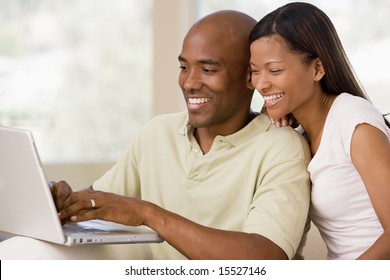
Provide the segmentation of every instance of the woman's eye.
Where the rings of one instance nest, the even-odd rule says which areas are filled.
[[[280,69],[270,69],[270,72],[274,74],[280,73],[282,70]]]
[[[250,72],[251,70],[251,74],[256,75],[258,75],[260,71],[255,69],[251,69]]]

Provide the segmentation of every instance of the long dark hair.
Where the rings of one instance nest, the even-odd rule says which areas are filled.
[[[332,95],[338,95],[344,92],[369,100],[358,80],[349,61],[335,28],[328,16],[321,10],[312,4],[297,2],[293,2],[285,5],[268,14],[259,21],[252,31],[249,37],[249,43],[251,44],[259,38],[277,35],[283,38],[287,43],[291,51],[304,55],[304,62],[309,62],[316,58],[320,59],[325,70],[325,74],[321,81],[322,90],[326,93]],[[390,127],[390,123],[385,119],[387,126]]]

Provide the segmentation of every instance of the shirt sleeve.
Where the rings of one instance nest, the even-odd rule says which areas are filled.
[[[375,127],[382,131],[385,135],[390,136],[388,128],[385,123],[382,115],[379,110],[374,107],[370,102],[362,98],[351,97],[347,102],[343,102],[339,107],[335,115],[334,123],[339,123],[341,127],[339,127],[343,145],[346,154],[350,157],[350,152],[352,137],[357,125],[365,123]]]
[[[93,183],[93,189],[99,191],[110,192],[133,197],[140,197],[140,182],[139,175],[136,162],[136,157],[134,151],[137,145],[137,141],[135,141],[130,144],[125,152],[117,163],[100,178]]]
[[[294,257],[300,244],[307,219],[310,200],[310,185],[309,174],[307,170],[307,165],[309,161],[309,152],[307,148],[305,151],[306,144],[304,140],[291,142],[291,138],[289,144],[284,146],[283,150],[278,150],[276,155],[271,153],[268,157],[272,158],[272,162],[264,162],[262,165],[265,172],[261,182],[254,195],[253,201],[245,224],[244,231],[250,233],[257,233],[267,238],[283,249],[290,259]]]

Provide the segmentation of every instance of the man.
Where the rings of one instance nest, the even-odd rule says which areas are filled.
[[[160,259],[283,259],[293,258],[297,252],[307,217],[309,202],[309,178],[306,170],[310,155],[305,142],[290,126],[276,130],[265,115],[256,115],[250,109],[253,91],[250,81],[248,36],[256,21],[247,15],[233,11],[221,11],[205,17],[193,25],[184,39],[182,50],[179,56],[180,68],[179,83],[187,105],[187,112],[159,116],[147,124],[133,141],[120,161],[87,191],[73,192],[65,182],[55,184],[53,191],[60,219],[78,221],[93,219],[102,219],[129,225],[145,225],[155,230],[166,241],[162,244],[151,244],[153,258]]]

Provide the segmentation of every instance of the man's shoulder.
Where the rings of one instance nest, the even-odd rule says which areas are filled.
[[[154,143],[158,140],[160,143],[164,143],[164,141],[171,141],[177,136],[184,134],[180,132],[182,132],[186,126],[187,115],[186,112],[178,112],[180,113],[162,114],[154,117],[150,120],[142,127],[134,138],[133,143],[142,145],[146,145],[146,143]]]
[[[294,145],[307,145],[307,143],[303,136],[290,126],[278,128],[273,124],[271,122],[266,114],[261,114],[256,117],[246,129],[252,136],[259,136],[258,141],[265,141],[275,143],[280,143],[278,142],[286,143],[290,143]]]
[[[185,119],[186,121],[187,115],[188,115],[186,111],[180,111],[182,112],[171,113],[161,114],[156,116],[152,118],[150,122],[179,122],[184,123]]]
[[[264,136],[267,141],[272,149],[280,152],[284,151],[284,153],[289,153],[292,155],[298,156],[307,159],[311,158],[309,146],[305,138],[293,128],[289,126],[278,128],[272,125]]]
[[[184,112],[172,113],[166,114],[162,114],[154,117],[145,124],[140,130],[138,134],[138,138],[151,137],[155,137],[157,134],[159,137],[163,137],[163,135],[170,135],[178,133],[178,134],[186,128],[187,118],[187,114],[184,110]]]
[[[274,137],[283,138],[299,139],[302,137],[295,129],[290,126],[287,126],[278,128],[274,125],[272,125],[269,130],[269,133],[273,135]]]
[[[183,111],[184,112],[171,113],[167,114],[163,114],[153,117],[145,126],[150,127],[157,128],[162,126],[166,127],[167,126],[178,129],[182,126],[184,126],[187,119],[187,112]]]

